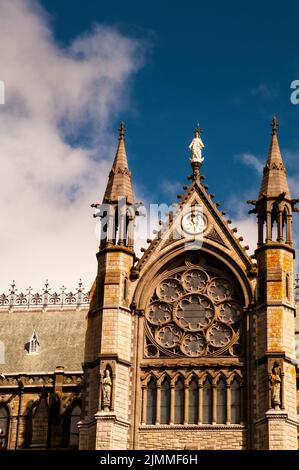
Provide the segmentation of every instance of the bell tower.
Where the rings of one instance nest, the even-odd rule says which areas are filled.
[[[293,263],[295,255],[292,239],[292,213],[296,211],[295,205],[298,201],[291,198],[287,180],[286,171],[279,148],[277,120],[275,116],[272,121],[272,134],[268,157],[264,170],[258,200],[249,202],[255,206],[250,212],[257,214],[258,224],[258,244],[255,253],[258,269],[256,308],[254,327],[255,355],[253,365],[253,387],[255,391],[254,403],[253,446],[258,449],[297,449],[296,371],[294,320],[295,313],[294,296],[294,278]]]
[[[130,270],[133,265],[135,257],[133,249],[133,233],[135,210],[131,178],[127,160],[125,145],[125,127],[121,122],[118,147],[109,177],[102,204],[92,204],[96,209],[95,217],[101,217],[101,238],[99,252],[97,253],[98,271],[92,297],[88,319],[85,345],[84,376],[83,416],[79,424],[80,434],[80,449],[124,449],[128,448],[130,413],[130,397],[133,320],[130,309]]]

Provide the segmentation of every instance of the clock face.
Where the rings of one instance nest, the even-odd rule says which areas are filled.
[[[201,233],[206,229],[207,225],[207,223],[206,219],[202,213],[202,211],[195,210],[191,210],[190,212],[185,215],[182,219],[182,227],[185,232],[191,235],[196,235]]]

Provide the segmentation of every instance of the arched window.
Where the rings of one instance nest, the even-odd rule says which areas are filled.
[[[81,409],[79,405],[77,405],[73,407],[73,408],[70,415],[69,430],[69,447],[74,448],[78,448],[79,442],[79,430],[77,426],[78,422],[80,421]]]
[[[39,344],[36,332],[34,331],[29,342],[29,354],[37,354],[39,349]]]
[[[208,424],[212,423],[212,386],[211,382],[209,378],[207,378],[204,384],[203,389],[203,423]]]
[[[123,293],[123,297],[125,301],[127,300],[128,292],[128,278],[126,277],[124,277]]]
[[[6,405],[0,405],[0,450],[2,449],[6,449],[7,445],[8,436],[9,422],[9,413],[7,408]]]
[[[166,377],[163,382],[161,388],[161,424],[169,424],[170,418],[170,384],[168,379]]]
[[[237,424],[241,422],[241,388],[239,382],[238,382],[235,377],[231,385],[231,423],[233,424]]]
[[[33,411],[32,422],[32,431],[31,448],[45,448],[49,447],[48,436],[49,438],[49,409],[46,397],[45,392],[43,392],[40,400]]]
[[[226,422],[226,385],[223,379],[221,378],[218,383],[217,386],[217,423],[221,424],[225,424]]]
[[[178,379],[175,386],[175,415],[174,419],[176,424],[183,424],[184,422],[184,385],[182,379]]]
[[[192,424],[197,424],[198,422],[198,386],[197,382],[195,378],[193,378],[190,383],[189,386],[189,423]]]
[[[148,384],[147,391],[147,406],[146,423],[149,424],[155,424],[156,420],[156,384],[153,378],[151,378]]]
[[[286,275],[286,297],[289,301],[290,297],[290,278],[288,272]]]

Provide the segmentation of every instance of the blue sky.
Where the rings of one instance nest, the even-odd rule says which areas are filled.
[[[126,145],[137,197],[149,203],[173,203],[191,171],[188,148],[198,121],[203,129],[204,155],[202,170],[211,191],[244,237],[244,243],[254,248],[257,230],[254,216],[247,216],[246,200],[257,197],[271,134],[270,123],[275,112],[279,122],[279,139],[288,174],[293,197],[298,196],[299,106],[291,103],[291,82],[299,79],[298,30],[299,10],[295,1],[207,2],[190,0],[186,2],[155,1],[43,0],[0,0],[0,79],[5,83],[5,105],[0,105],[0,211],[4,223],[0,236],[0,256],[5,269],[0,272],[0,290],[7,292],[10,280],[15,279],[18,287],[23,290],[30,284],[39,291],[47,278],[56,290],[63,284],[72,289],[80,277],[90,287],[96,272],[95,254],[99,246],[90,204],[101,199],[116,148],[119,120],[124,120],[127,128]],[[294,224],[295,240],[299,238],[298,216]]]
[[[290,83],[299,77],[299,60],[298,53],[299,33],[298,24],[299,14],[297,2],[253,1],[249,3],[234,1],[143,2],[127,1],[108,2],[91,0],[43,0],[43,4],[51,14],[56,40],[66,45],[80,32],[88,29],[96,22],[116,27],[124,34],[142,41],[147,50],[143,67],[134,77],[128,91],[131,97],[130,109],[111,120],[111,128],[115,128],[119,119],[123,118],[127,125],[127,148],[134,180],[144,191],[146,195],[160,199],[173,198],[173,194],[163,191],[163,182],[185,182],[185,177],[189,172],[187,148],[195,125],[198,121],[204,129],[203,137],[206,147],[203,171],[211,188],[220,200],[230,205],[230,195],[247,192],[253,197],[258,193],[259,177],[254,168],[247,167],[238,155],[250,153],[262,160],[266,158],[270,134],[269,126],[273,113],[277,113],[280,125],[280,143],[282,148],[295,152],[299,143],[299,107],[290,103]],[[289,164],[289,175],[295,172],[293,159]],[[234,212],[234,207],[226,208]]]

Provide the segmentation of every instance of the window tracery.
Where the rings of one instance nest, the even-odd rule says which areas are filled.
[[[142,424],[153,425],[169,425],[173,424],[188,425],[215,425],[242,424],[242,379],[238,372],[233,372],[226,376],[219,372],[212,376],[208,373],[203,373],[199,376],[193,372],[185,377],[179,374],[174,374],[173,378],[169,378],[167,374],[163,374],[158,377],[154,374],[150,374],[143,380],[142,408],[144,412],[142,419]]]
[[[241,295],[232,279],[222,271],[196,266],[186,261],[184,266],[179,267],[163,275],[157,280],[145,311],[145,324],[146,338],[145,353],[146,357],[177,356],[199,357],[204,356],[240,356],[240,344],[242,309]]]

